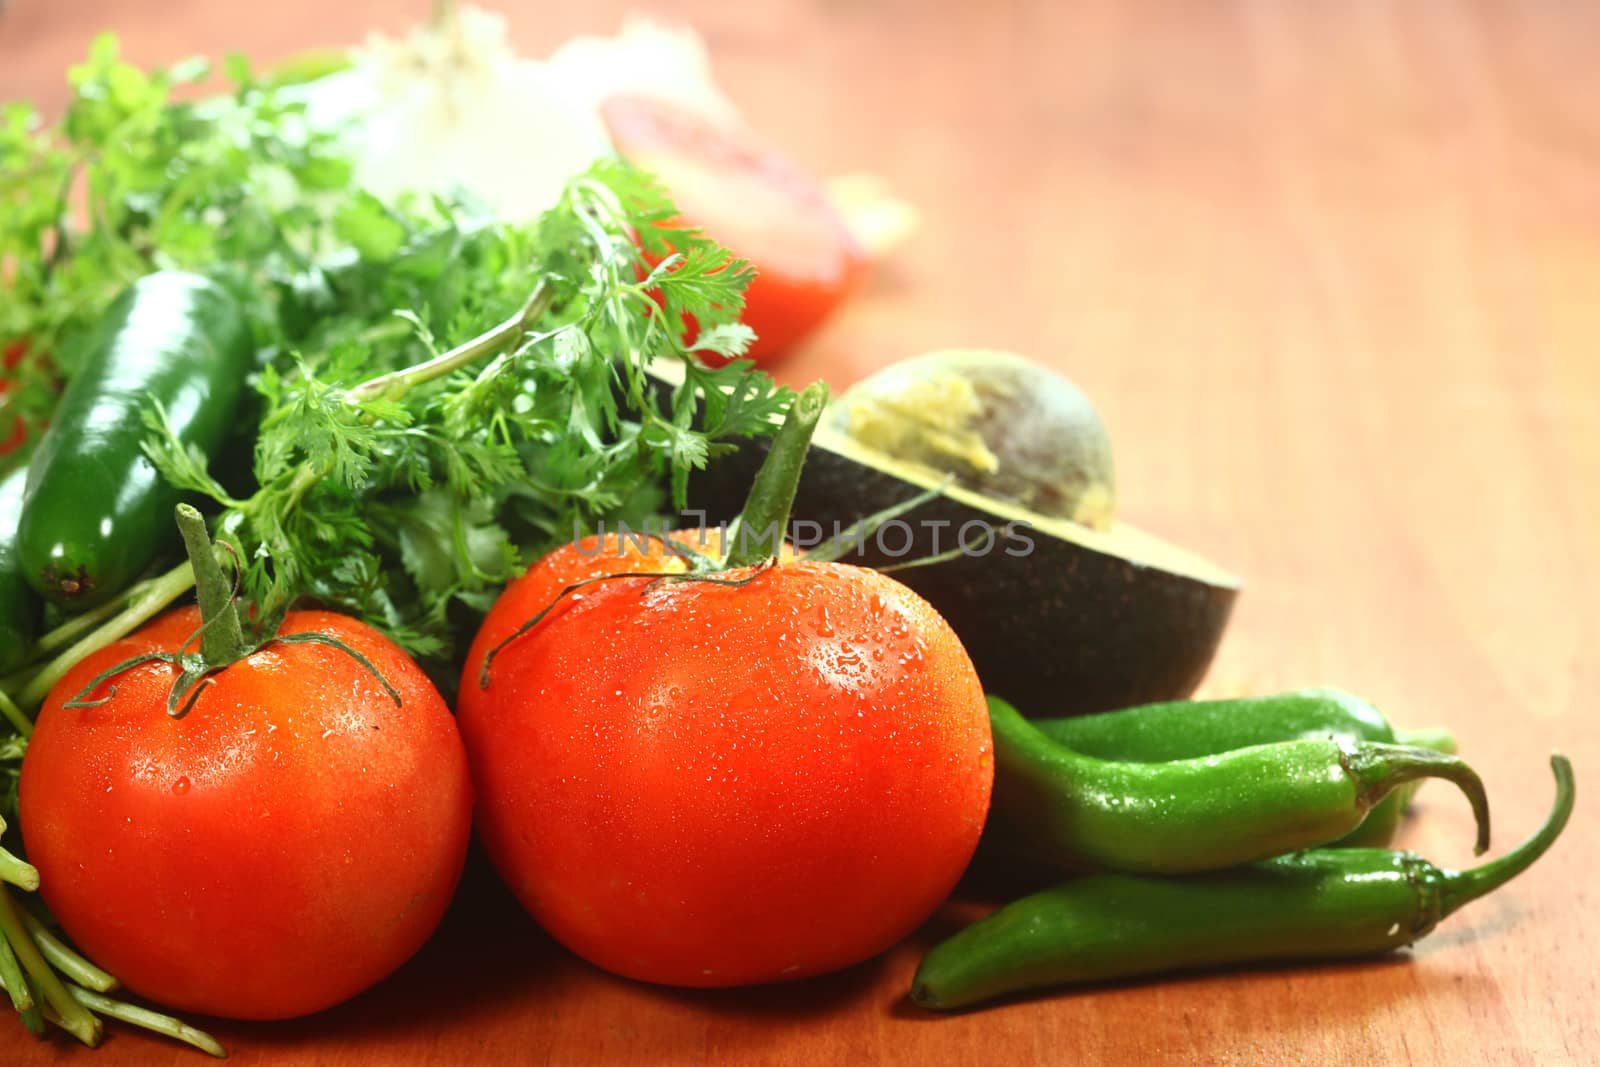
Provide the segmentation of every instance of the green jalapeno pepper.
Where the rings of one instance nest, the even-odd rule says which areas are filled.
[[[140,278],[111,305],[89,336],[78,371],[69,382],[31,460],[17,542],[23,575],[41,595],[79,611],[107,599],[130,584],[170,538],[171,510],[179,498],[140,449],[147,432],[142,414],[152,401],[161,403],[180,442],[209,457],[234,425],[234,410],[255,353],[243,312],[224,290],[199,275],[162,271]]]
[[[995,781],[989,828],[1003,851],[1066,869],[1099,868],[1140,873],[1176,873],[1224,868],[1334,841],[1356,828],[1377,803],[1399,785],[1434,776],[1454,782],[1471,801],[1478,827],[1478,852],[1488,847],[1489,819],[1486,795],[1478,775],[1458,758],[1424,749],[1375,743],[1311,739],[1256,746],[1203,758],[1155,763],[1111,762],[1083,756],[1053,742],[1005,701],[991,697],[989,703],[995,750]]]
[[[7,672],[22,664],[36,635],[41,606],[37,597],[23,578],[16,551],[16,537],[27,467],[19,467],[0,480],[0,673]]]
[[[1082,754],[1102,759],[1137,762],[1162,762],[1219,754],[1259,744],[1320,737],[1342,740],[1408,744],[1455,754],[1456,740],[1448,730],[1396,731],[1371,703],[1351,694],[1328,688],[1309,688],[1277,694],[1218,700],[1161,702],[1083,716],[1030,720],[1053,741]],[[1418,783],[1411,783],[1391,793],[1373,809],[1359,827],[1336,843],[1341,846],[1385,846],[1393,839]]]
[[[1396,743],[1398,735],[1384,716],[1369,702],[1339,689],[1309,688],[1276,694],[1216,700],[1161,702],[1087,715],[1061,718],[1029,718],[1050,739],[1087,756],[1138,762],[1161,762],[1211,755],[1259,744],[1330,736],[1345,740]]]
[[[1440,869],[1414,853],[1372,849],[1320,849],[1296,853],[1234,870],[1172,878],[1111,874],[1091,875],[1030,895],[989,915],[936,946],[924,959],[913,981],[911,1000],[925,1008],[940,1010],[960,1008],[1008,994],[1066,984],[1104,981],[1162,972],[1256,961],[1351,957],[1381,954],[1404,946],[1428,934],[1444,917],[1511,880],[1534,863],[1560,835],[1570,816],[1575,794],[1571,765],[1563,756],[1553,756],[1558,798],[1544,826],[1520,847],[1492,862],[1464,871]]]

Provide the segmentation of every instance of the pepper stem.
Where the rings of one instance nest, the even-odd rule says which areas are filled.
[[[1364,742],[1343,747],[1342,763],[1355,782],[1360,802],[1369,810],[1396,788],[1406,783],[1428,778],[1441,778],[1452,782],[1465,794],[1471,805],[1477,829],[1474,852],[1479,855],[1488,848],[1490,836],[1490,817],[1486,790],[1478,774],[1467,764],[1455,756],[1420,747]]]
[[[176,510],[176,519],[193,571],[202,620],[201,653],[208,664],[221,665],[233,662],[245,655],[246,646],[234,600],[234,588],[219,564],[203,516],[189,504],[178,504]]]
[[[729,527],[723,569],[729,569],[753,565],[779,553],[811,439],[829,398],[829,390],[826,382],[816,381],[800,393],[791,404],[783,424],[775,435],[769,452],[756,476],[742,511]]]
[[[1516,848],[1502,857],[1469,870],[1445,872],[1442,894],[1442,915],[1449,915],[1466,904],[1495,890],[1523,872],[1542,856],[1562,833],[1571,815],[1575,798],[1575,782],[1570,761],[1564,755],[1554,754],[1549,762],[1556,781],[1556,798],[1552,811],[1538,831]]]

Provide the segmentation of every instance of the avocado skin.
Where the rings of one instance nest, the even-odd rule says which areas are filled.
[[[1021,552],[1022,542],[1005,539],[1006,518],[941,495],[901,517],[914,534],[911,550],[895,557],[884,553],[871,537],[864,549],[840,556],[841,561],[875,568],[934,554],[935,522],[949,523],[937,531],[940,551],[955,547],[957,530],[972,520],[990,524],[998,538],[987,556],[960,556],[950,561],[892,572],[894,577],[922,595],[950,622],[971,655],[985,689],[1035,717],[1076,715],[1189,696],[1207,672],[1238,595],[1235,587],[1215,585],[1061,539],[1034,527],[1024,531],[1034,544],[1028,556],[1007,555],[1007,546]],[[821,523],[824,535],[919,494],[921,487],[819,444],[810,451],[790,520]],[[690,508],[703,511],[709,524],[731,520],[738,512],[769,444],[763,439],[741,443],[738,450],[718,457],[689,481]],[[906,536],[897,527],[883,542],[897,552]]]

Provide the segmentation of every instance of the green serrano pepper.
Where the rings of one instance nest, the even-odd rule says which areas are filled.
[[[1331,736],[1345,740],[1396,743],[1396,734],[1384,716],[1366,700],[1333,689],[1304,689],[1285,693],[1233,699],[1161,702],[1083,716],[1030,720],[1055,742],[1081,753],[1103,759],[1155,762],[1194,758],[1272,742]]]
[[[22,664],[36,635],[40,612],[40,602],[23,578],[16,551],[17,528],[21,513],[26,467],[20,467],[0,480],[0,673],[7,672]]]
[[[1570,762],[1556,755],[1551,760],[1558,790],[1554,809],[1542,828],[1515,851],[1482,866],[1462,871],[1440,869],[1414,853],[1372,849],[1311,850],[1228,871],[1170,879],[1110,874],[1087,876],[1029,896],[996,911],[935,947],[924,959],[913,980],[912,1001],[935,1011],[960,1008],[1004,995],[1048,987],[1247,962],[1381,955],[1427,935],[1444,917],[1511,880],[1534,863],[1560,835],[1572,812],[1575,790]]]
[[[170,516],[179,496],[142,453],[143,411],[154,401],[162,406],[180,442],[206,456],[215,451],[233,425],[235,407],[255,355],[247,325],[235,301],[214,283],[193,274],[161,271],[138,280],[115,301],[90,333],[80,368],[67,387],[31,461],[18,536],[18,553],[25,579],[44,597],[80,610],[107,599],[132,583],[170,537]]]
[[[1246,698],[1155,703],[1097,714],[1031,721],[1049,738],[1081,754],[1107,760],[1157,762],[1197,758],[1261,744],[1318,737],[1340,740],[1409,744],[1455,754],[1455,737],[1446,730],[1396,731],[1372,704],[1354,695],[1333,689],[1315,688]],[[1345,846],[1387,846],[1398,829],[1417,783],[1412,783],[1386,796],[1357,828],[1336,843]]]
[[[1314,738],[1257,746],[1197,759],[1152,763],[1111,762],[1084,756],[1055,743],[1001,699],[988,698],[995,750],[995,778],[990,824],[1002,851],[1066,869],[1099,868],[1141,873],[1177,873],[1229,867],[1336,840],[1357,827],[1376,804],[1399,785],[1433,776],[1454,782],[1470,800],[1478,825],[1477,851],[1487,848],[1489,828],[1488,801],[1477,773],[1457,758],[1421,748]]]

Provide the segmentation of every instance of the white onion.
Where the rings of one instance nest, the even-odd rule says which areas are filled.
[[[340,130],[356,159],[357,181],[382,197],[408,192],[446,192],[459,185],[469,189],[507,220],[530,219],[554,203],[566,181],[613,151],[599,114],[600,103],[612,93],[643,90],[717,116],[735,115],[731,102],[712,84],[703,42],[690,30],[669,30],[637,17],[628,20],[618,37],[580,37],[565,43],[547,63],[520,57],[510,48],[503,16],[467,6],[436,25],[420,27],[399,41],[376,34],[354,53],[355,66],[300,89],[313,123]]]

